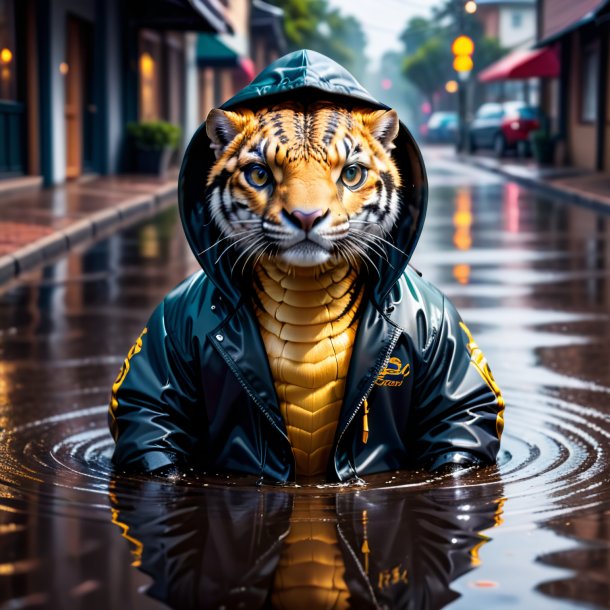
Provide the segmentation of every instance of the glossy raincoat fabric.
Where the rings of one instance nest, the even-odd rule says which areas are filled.
[[[194,136],[186,152],[179,180],[180,215],[188,242],[203,268],[172,291],[157,308],[129,355],[113,389],[109,423],[116,442],[113,462],[121,468],[153,471],[173,465],[215,472],[243,472],[274,481],[295,480],[295,463],[280,410],[266,354],[251,305],[252,280],[230,272],[234,259],[230,253],[220,259],[214,245],[220,236],[203,197],[207,174],[215,159],[203,124]],[[401,215],[393,230],[387,259],[376,259],[378,274],[371,274],[352,355],[336,436],[327,471],[327,480],[345,480],[369,473],[420,466],[436,469],[447,464],[493,463],[499,448],[503,403],[484,360],[449,300],[407,265],[424,223],[427,194],[425,170],[419,149],[402,123],[393,153],[403,179]],[[253,107],[287,99],[328,99],[375,109],[388,108],[371,97],[348,72],[327,57],[311,51],[299,51],[279,59],[221,108]],[[363,443],[362,423],[365,398],[368,404],[369,439]]]

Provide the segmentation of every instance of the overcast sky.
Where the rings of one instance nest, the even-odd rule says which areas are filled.
[[[340,9],[342,13],[355,16],[361,22],[368,39],[367,54],[375,63],[388,50],[400,50],[401,46],[398,36],[403,30],[408,20],[414,16],[429,16],[431,7],[439,4],[440,0],[329,0],[329,4]]]

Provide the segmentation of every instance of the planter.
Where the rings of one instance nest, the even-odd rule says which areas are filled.
[[[555,141],[550,137],[531,137],[531,144],[532,154],[534,158],[539,164],[548,165],[552,164],[554,160]]]
[[[173,152],[173,148],[167,148],[159,150],[152,149],[136,148],[136,169],[139,173],[155,175],[161,177],[166,175],[171,157]]]

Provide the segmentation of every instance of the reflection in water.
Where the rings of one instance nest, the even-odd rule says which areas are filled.
[[[504,205],[505,223],[506,229],[508,233],[515,234],[519,232],[520,226],[520,217],[519,200],[521,188],[517,183],[509,182],[504,185],[504,197],[503,201]]]
[[[466,264],[458,264],[453,266],[453,277],[457,280],[459,284],[463,285],[468,284],[470,279],[471,269],[470,265]]]
[[[111,484],[112,519],[132,548],[135,566],[154,579],[146,594],[177,609],[236,607],[305,610],[328,608],[362,608],[441,609],[460,595],[450,589],[451,582],[480,564],[479,549],[490,539],[481,532],[501,523],[502,496],[483,495],[481,487],[440,488],[414,493],[399,488],[333,491],[329,488],[280,489],[233,487],[186,488],[155,481],[124,483],[116,477]]]
[[[456,194],[455,203],[455,211],[453,215],[453,222],[455,229],[453,238],[453,242],[458,250],[469,250],[472,245],[472,239],[471,228],[473,221],[471,192],[471,188],[459,188]]]
[[[472,241],[471,228],[473,220],[472,207],[472,194],[470,188],[462,188],[457,191],[455,199],[455,211],[453,217],[453,223],[455,230],[453,238],[453,242],[456,248],[461,251],[466,251],[470,249],[472,245]],[[468,284],[470,280],[471,268],[469,264],[459,263],[453,266],[453,276],[459,284],[464,285]]]

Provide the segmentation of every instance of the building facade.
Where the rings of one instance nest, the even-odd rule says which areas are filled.
[[[527,47],[535,42],[536,36],[536,0],[477,0],[477,19],[483,24],[485,36],[497,39],[501,47],[510,50]]]
[[[59,184],[87,173],[112,174],[130,169],[126,145],[126,125],[132,121],[164,119],[181,126],[186,138],[198,124],[197,91],[196,38],[192,31],[231,32],[229,8],[219,0],[205,0],[195,3],[182,0],[0,0],[0,186],[8,180],[28,176],[41,176],[46,185]]]
[[[589,0],[541,0],[539,7],[539,48],[555,46],[560,58],[561,68],[560,77],[547,83],[543,98],[544,109],[550,118],[553,131],[559,138],[560,146],[556,161],[584,169],[610,172],[610,94],[608,84],[610,80],[609,44],[608,40],[610,29],[610,0]]]
[[[286,52],[287,46],[283,30],[283,14],[282,10],[261,0],[231,0],[231,12],[236,18],[232,20],[233,31],[231,35],[215,34],[199,34],[196,53],[199,72],[199,120],[203,121],[211,109],[220,105],[247,84],[270,63]]]

